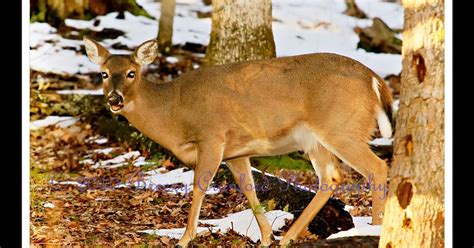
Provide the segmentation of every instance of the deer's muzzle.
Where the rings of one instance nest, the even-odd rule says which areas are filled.
[[[117,93],[115,92],[114,92],[110,94],[108,98],[108,103],[110,106],[112,110],[112,111],[116,111],[120,110],[123,106],[123,97]]]

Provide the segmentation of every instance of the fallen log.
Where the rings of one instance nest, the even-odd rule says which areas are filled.
[[[314,192],[294,183],[289,180],[278,178],[270,174],[256,170],[252,170],[252,174],[254,178],[257,196],[262,203],[268,210],[279,209],[292,213],[295,221],[298,218],[309,203],[315,196]],[[314,219],[309,223],[308,230],[313,234],[315,234],[321,238],[325,238],[337,232],[350,229],[354,227],[352,216],[344,209],[345,205],[340,199],[330,198]],[[217,175],[214,181],[220,182],[224,181],[229,184],[236,184],[229,169],[225,166],[221,166]]]
[[[362,48],[369,52],[382,53],[401,54],[402,41],[396,37],[397,31],[392,29],[385,23],[379,18],[373,18],[373,22],[372,26],[365,28],[356,27],[354,30],[359,36],[360,40],[358,44],[358,48]]]
[[[54,92],[41,92],[33,89],[30,93],[30,115],[32,120],[39,119],[50,115],[67,116],[92,116],[106,109],[104,97],[101,95],[90,95],[68,94],[58,94]]]
[[[256,184],[265,185],[269,185],[268,190],[258,190],[257,195],[261,201],[272,201],[276,202],[275,209],[284,209],[294,214],[294,219],[298,218],[306,207],[314,197],[315,193],[309,190],[307,190],[298,185],[271,175],[262,173],[256,170],[252,171]],[[330,198],[317,215],[309,224],[308,229],[310,232],[317,235],[323,239],[337,232],[350,229],[354,227],[352,216],[344,209],[345,205],[340,199]]]
[[[123,19],[125,11],[127,11],[134,15],[144,16],[151,19],[155,19],[145,9],[134,0],[119,0],[115,1],[103,0],[94,0],[90,1],[82,0],[69,1],[61,0],[30,0],[30,22],[47,22],[53,26],[57,27],[65,25],[64,21],[68,18],[79,19],[90,19],[96,16],[103,15],[112,12],[119,12],[117,19]]]

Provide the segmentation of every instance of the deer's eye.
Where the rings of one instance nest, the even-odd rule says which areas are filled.
[[[105,72],[101,72],[101,75],[103,79],[106,79],[110,76]]]
[[[127,78],[134,78],[135,76],[135,72],[134,71],[130,71],[127,75]]]

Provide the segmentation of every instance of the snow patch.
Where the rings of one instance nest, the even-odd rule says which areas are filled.
[[[152,165],[156,163],[152,162],[146,161],[146,158],[142,156],[138,157],[133,163],[134,167],[135,166]]]
[[[395,54],[379,54],[367,52],[361,49],[357,49],[358,36],[353,30],[355,26],[364,27],[372,25],[372,19],[359,19],[342,14],[346,8],[344,0],[273,0],[272,14],[274,18],[273,30],[277,56],[286,56],[319,52],[329,52],[344,55],[357,60],[366,65],[383,77],[390,74],[398,74],[401,70],[401,55]],[[56,33],[57,30],[44,23],[31,23],[30,28],[30,64],[32,69],[45,72],[51,72],[59,74],[83,74],[98,71],[98,67],[94,64],[83,54],[79,52],[82,45],[82,40],[75,40],[65,39]],[[117,13],[113,12],[103,16],[99,16],[91,20],[82,20],[66,19],[66,25],[80,29],[88,29],[100,31],[106,28],[111,28],[123,31],[125,34],[114,39],[105,39],[100,42],[113,53],[128,54],[132,51],[111,49],[112,45],[118,43],[132,49],[147,40],[155,38],[158,28],[158,21],[125,12],[125,19],[116,19]],[[199,0],[182,0],[177,1],[173,35],[173,44],[183,44],[190,42],[205,45],[209,44],[209,36],[211,29],[211,18],[197,18],[197,11],[205,12],[210,10],[210,6],[206,6]],[[401,28],[403,24],[403,8],[397,3],[388,3],[381,0],[365,1],[357,1],[360,8],[366,12],[370,17],[379,17],[392,28]],[[138,3],[153,16],[159,19],[161,3],[153,0],[139,0]],[[175,61],[172,57],[167,59],[171,64]],[[93,25],[96,20],[100,21],[98,26]],[[76,49],[75,50],[63,49],[65,47]]]
[[[85,187],[87,186],[83,184],[75,181],[63,181],[59,182],[54,180],[50,180],[50,184],[54,184],[67,185],[72,185],[80,187]]]
[[[86,95],[103,95],[103,89],[101,88],[102,89],[92,90],[81,89],[69,90],[62,90],[56,91],[56,93],[61,94],[69,94]]]
[[[74,124],[78,121],[78,118],[74,117],[62,116],[49,116],[43,119],[30,122],[30,130],[35,130],[53,125],[60,128],[65,128],[70,126]]]
[[[189,194],[193,189],[194,175],[194,171],[192,170],[185,171],[185,168],[180,168],[167,172],[166,168],[162,168],[154,169],[156,170],[147,171],[144,180],[135,182],[134,185],[139,188],[150,188],[156,190],[164,190],[169,193],[174,194],[180,193],[181,194]],[[214,187],[210,186],[206,191],[206,194],[210,195],[219,193],[221,189],[218,187]],[[182,187],[164,187],[170,185],[175,185],[177,184],[182,184]]]
[[[404,10],[402,6],[397,3],[393,3],[380,0],[356,0],[356,3],[360,9],[366,13],[370,17],[368,18],[373,18],[377,17],[383,20],[390,28],[395,29],[403,29],[403,20]]]
[[[261,239],[260,231],[252,210],[248,209],[243,211],[231,214],[221,219],[199,220],[200,223],[212,225],[212,227],[198,227],[197,230],[198,233],[208,230],[215,232],[220,231],[222,233],[226,233],[229,229],[233,228],[233,230],[242,235],[248,236],[254,243]],[[277,231],[285,225],[285,219],[292,219],[294,218],[293,214],[279,210],[275,210],[265,213],[265,214],[274,231]],[[148,230],[142,231],[145,233],[168,237],[178,239],[184,234],[185,228],[175,228],[173,229],[168,229]]]
[[[89,159],[84,159],[80,161],[79,160],[79,164],[94,164],[94,160],[87,158]]]
[[[400,102],[399,99],[395,99],[397,100],[394,100],[393,104],[392,104],[394,112],[397,112],[399,109]]]
[[[108,142],[108,139],[103,137],[97,136],[93,136],[95,137],[90,137],[85,140],[88,144],[89,143],[104,144]]]
[[[109,154],[115,150],[117,150],[117,148],[113,147],[109,147],[111,148],[107,148],[97,149],[93,150],[93,153],[100,154]]]
[[[43,206],[45,208],[53,208],[56,206],[52,203],[46,202],[48,203],[44,203]]]
[[[30,65],[31,69],[47,73],[53,73],[61,75],[84,74],[98,70],[97,65],[93,64],[86,56],[75,51],[63,49],[66,45],[62,44],[59,40],[65,40],[58,35],[42,37],[46,40],[50,40],[50,38],[57,40],[53,43],[43,43],[42,45],[35,49],[30,50]],[[30,28],[30,29],[34,29],[34,22]],[[78,47],[79,43],[78,41],[74,47]],[[35,36],[33,32],[30,37]]]
[[[182,183],[182,184],[189,185],[193,183],[194,174],[194,170],[184,171],[186,169],[182,168],[176,169],[166,173],[162,173],[164,170],[164,168],[159,168],[159,169],[146,172],[146,174],[150,175],[152,175],[147,178],[151,183],[158,184],[166,185]]]
[[[378,146],[391,146],[393,142],[393,138],[377,138],[369,142],[369,145]]]
[[[80,161],[81,164],[91,164],[94,169],[101,167],[102,168],[116,168],[127,165],[130,160],[134,160],[130,163],[135,166],[139,166],[151,164],[154,164],[154,162],[148,162],[145,157],[141,156],[139,151],[134,151],[119,155],[111,159],[106,160],[102,161],[96,162],[91,158],[92,154],[87,155],[84,160]],[[94,154],[109,154],[118,149],[110,146],[110,148],[96,149],[91,152]]]
[[[276,48],[277,56],[287,56],[299,54],[327,52],[343,55],[357,60],[377,72],[380,76],[384,77],[390,74],[398,74],[401,70],[401,55],[395,54],[382,54],[371,53],[361,49],[357,49],[357,44],[359,41],[359,37],[353,30],[355,26],[364,27],[372,25],[372,20],[368,19],[359,19],[342,14],[346,8],[344,0],[336,0],[332,1],[324,0],[315,1],[307,0],[296,0],[292,1],[278,0],[273,0],[273,18],[279,21],[273,21],[273,30]],[[399,10],[386,16],[388,10],[384,9],[387,5],[380,1],[363,1],[370,7],[371,13],[375,16],[380,16],[386,23],[399,25],[399,22],[391,23],[393,16],[397,16],[398,20],[403,21],[403,8],[398,4],[392,4],[388,6],[399,6]]]
[[[170,63],[175,63],[179,62],[179,59],[175,57],[169,56],[170,57],[166,57],[166,61]]]
[[[353,220],[355,227],[351,229],[344,231],[342,231],[331,235],[326,239],[332,239],[344,237],[357,236],[380,236],[381,230],[381,225],[371,225],[372,218],[370,216],[368,217],[353,217]]]
[[[345,205],[344,210],[348,212],[354,209],[354,206],[349,205]]]

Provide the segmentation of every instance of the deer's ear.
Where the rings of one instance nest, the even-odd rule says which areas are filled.
[[[97,42],[85,36],[83,38],[87,55],[92,62],[99,65],[103,64],[107,59],[110,55],[110,54],[107,49],[103,47]]]
[[[152,39],[141,44],[135,51],[132,56],[133,60],[138,64],[143,66],[151,63],[155,60],[158,55],[158,44],[156,40],[157,39]]]

